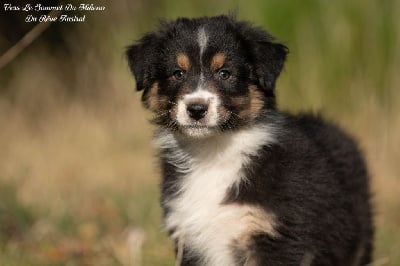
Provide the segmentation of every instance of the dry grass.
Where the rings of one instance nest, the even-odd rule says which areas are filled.
[[[132,261],[142,259],[146,265],[161,265],[164,260],[171,264],[172,250],[161,229],[157,187],[158,176],[151,146],[151,129],[146,120],[146,115],[139,103],[139,95],[123,89],[108,99],[113,107],[104,102],[98,102],[103,108],[86,107],[78,102],[58,105],[51,96],[50,102],[45,102],[40,113],[33,114],[24,99],[15,107],[2,102],[0,120],[2,128],[0,134],[0,190],[9,190],[16,195],[9,206],[2,191],[0,209],[10,214],[9,208],[18,208],[12,217],[2,217],[12,223],[21,223],[18,219],[26,220],[25,211],[29,217],[27,224],[12,229],[4,228],[2,253],[9,259],[10,265],[19,265],[20,254],[26,254],[21,258],[24,263],[39,265],[71,261],[77,265],[94,263],[98,265],[121,264],[130,266],[131,256],[144,256],[129,247],[133,237],[137,235],[139,243],[144,240],[145,258],[136,258]],[[340,118],[330,115],[360,139],[370,165],[377,218],[377,258],[387,258],[396,262],[388,265],[395,265],[399,261],[400,239],[400,205],[399,200],[400,188],[399,169],[397,162],[400,157],[400,118],[396,109],[388,111],[381,108],[374,98],[368,98],[351,115]],[[41,101],[41,95],[29,95],[29,101]],[[40,84],[45,87],[55,86],[50,79],[49,84]],[[128,83],[126,78],[121,83],[126,88]],[[22,89],[27,84],[20,84]]]
[[[157,190],[158,177],[150,146],[151,130],[139,101],[139,95],[132,94],[124,61],[120,63],[121,69],[116,69],[112,79],[108,80],[107,95],[89,104],[81,100],[69,101],[62,97],[65,88],[56,77],[48,75],[55,64],[43,54],[42,64],[35,66],[36,78],[13,80],[10,85],[16,92],[16,101],[12,103],[6,99],[1,101],[0,124],[2,129],[0,133],[0,237],[0,255],[7,265],[63,265],[68,262],[73,265],[136,265],[140,261],[148,265],[161,265],[171,257],[172,251],[163,234],[160,224]],[[21,77],[28,77],[31,72],[31,64],[22,61],[19,69]]]

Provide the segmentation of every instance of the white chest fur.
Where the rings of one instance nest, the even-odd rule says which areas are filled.
[[[171,210],[165,220],[166,229],[175,231],[171,237],[175,240],[182,241],[193,250],[202,256],[202,265],[234,265],[233,255],[231,249],[234,241],[240,241],[243,234],[252,229],[272,232],[272,219],[269,219],[265,213],[261,213],[257,208],[245,205],[231,204],[222,204],[228,189],[246,181],[241,168],[247,164],[251,155],[256,155],[259,148],[274,141],[268,127],[254,127],[254,128],[201,141],[194,140],[184,146],[180,145],[173,134],[161,134],[156,141],[160,148],[170,148],[175,150],[167,160],[178,168],[184,174],[179,189],[179,196],[165,203]],[[262,228],[252,228],[249,224],[259,224],[261,223],[253,219],[261,219]]]

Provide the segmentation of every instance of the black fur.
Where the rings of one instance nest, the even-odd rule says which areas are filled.
[[[228,16],[191,19],[182,18],[172,22],[164,22],[157,32],[147,34],[135,44],[127,48],[127,56],[131,70],[135,77],[137,90],[143,90],[143,102],[147,101],[150,88],[157,82],[159,87],[158,96],[164,96],[171,100],[163,108],[168,111],[174,108],[174,104],[184,83],[170,78],[176,67],[175,56],[178,51],[185,51],[194,64],[199,56],[194,32],[201,26],[206,26],[209,34],[209,47],[204,55],[204,60],[208,62],[216,52],[223,51],[230,59],[229,66],[234,75],[230,82],[220,81],[210,72],[207,78],[221,93],[224,107],[233,112],[241,111],[231,101],[232,97],[249,95],[248,87],[253,84],[263,95],[263,107],[250,119],[229,118],[218,127],[218,134],[228,131],[234,131],[260,124],[270,125],[277,128],[276,143],[261,148],[244,170],[248,181],[227,191],[225,199],[221,204],[248,204],[261,207],[276,214],[280,224],[276,228],[280,237],[274,237],[261,233],[252,236],[253,241],[250,249],[256,265],[299,265],[309,258],[310,265],[339,266],[365,265],[371,262],[373,234],[368,175],[364,160],[354,140],[336,126],[314,115],[291,115],[277,110],[275,106],[275,83],[283,67],[288,50],[283,44],[276,43],[273,37],[261,29],[256,28],[245,22],[238,22]],[[165,216],[171,211],[165,203],[179,195],[179,185],[182,175],[168,159],[173,150],[163,149],[160,153],[163,177],[162,184],[162,203]],[[184,246],[182,265],[198,265],[198,258],[203,255],[190,252],[191,246]],[[173,117],[163,115],[157,124],[161,127],[170,130],[176,134],[180,134]],[[193,90],[198,79],[195,73],[188,72],[184,87]],[[238,265],[245,263],[243,250],[232,250]],[[199,69],[201,65],[194,65],[192,69]]]
[[[257,159],[253,160],[247,169],[246,176],[252,181],[240,187],[238,195],[236,189],[228,194],[226,201],[257,204],[268,207],[280,217],[281,224],[279,232],[284,238],[274,239],[266,235],[260,235],[256,236],[254,248],[260,256],[259,265],[298,265],[306,253],[313,254],[313,265],[354,265],[354,257],[360,247],[365,248],[358,265],[365,265],[371,262],[373,229],[371,223],[371,213],[369,201],[368,178],[367,171],[362,157],[354,141],[335,126],[324,122],[319,118],[309,115],[305,115],[294,117],[283,113],[281,129],[285,130],[279,137],[278,145],[266,146]]]

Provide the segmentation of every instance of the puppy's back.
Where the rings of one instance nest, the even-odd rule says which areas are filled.
[[[268,172],[264,172],[264,178],[269,179],[268,175],[272,174],[273,182],[264,185],[275,187],[276,191],[269,191],[270,197],[266,203],[267,209],[277,204],[276,212],[282,223],[280,229],[283,235],[289,236],[290,247],[295,247],[292,253],[296,253],[296,247],[299,253],[312,255],[314,263],[318,265],[364,265],[370,262],[372,250],[373,230],[369,191],[368,187],[369,177],[365,162],[356,142],[346,133],[337,126],[315,115],[305,114],[295,116],[284,114],[281,136],[276,147],[266,148],[271,150],[263,160],[267,166],[272,159],[272,166],[268,167],[275,170]],[[333,264],[335,257],[342,259]],[[298,240],[302,242],[299,246]]]

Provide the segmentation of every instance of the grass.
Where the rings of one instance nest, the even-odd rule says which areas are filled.
[[[133,82],[122,55],[125,46],[145,32],[154,28],[158,17],[165,17],[211,15],[237,10],[238,17],[266,27],[291,49],[286,67],[278,83],[278,103],[282,108],[295,112],[303,110],[319,110],[330,119],[338,122],[358,139],[366,155],[371,173],[376,219],[375,257],[378,265],[400,265],[400,149],[400,101],[398,69],[400,69],[400,20],[400,4],[396,1],[293,1],[168,1],[122,1],[119,6],[109,4],[107,14],[91,15],[88,21],[75,31],[65,28],[64,36],[69,40],[79,40],[80,45],[68,41],[68,59],[63,58],[62,51],[51,52],[39,39],[0,74],[0,265],[173,265],[173,249],[162,228],[158,189],[159,177],[151,144],[151,128],[146,120],[149,116],[140,105],[140,95],[133,92]]]

